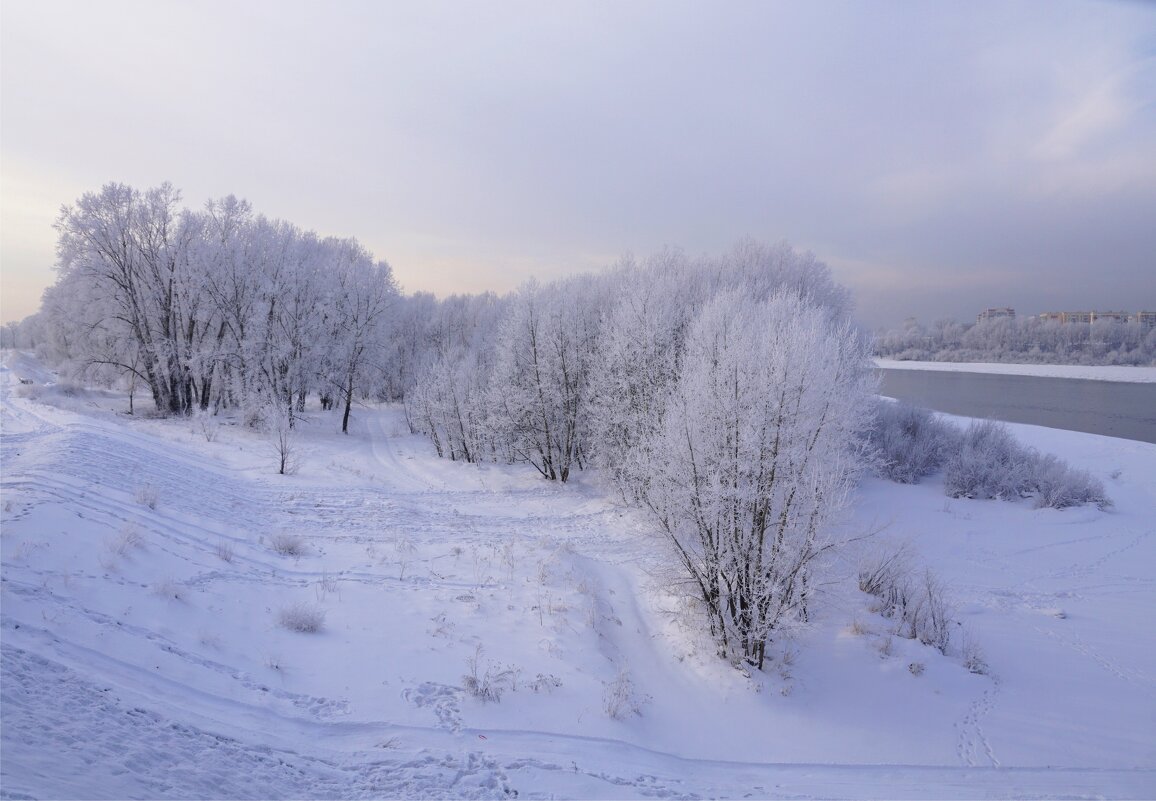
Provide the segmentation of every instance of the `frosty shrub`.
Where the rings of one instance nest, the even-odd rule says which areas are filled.
[[[476,649],[474,655],[467,659],[468,672],[462,676],[464,688],[469,695],[480,700],[484,703],[491,702],[500,702],[502,695],[512,684],[516,673],[511,669],[501,669],[490,662],[482,672],[480,664],[483,650],[479,644]]]
[[[639,485],[626,494],[640,498],[652,513],[705,608],[721,655],[763,668],[767,639],[781,626],[806,619],[812,573],[818,558],[838,544],[825,534],[830,517],[845,504],[860,461],[858,447],[867,416],[872,379],[862,342],[848,324],[833,321],[828,311],[792,293],[779,292],[762,302],[739,292],[725,292],[707,303],[694,321],[687,336],[683,369],[671,392],[663,420],[644,434],[639,447],[649,456],[647,472],[635,474]]]
[[[1029,488],[1030,454],[1016,442],[1005,425],[989,420],[972,422],[964,432],[960,447],[947,461],[945,468],[945,492],[949,497],[1011,500],[1024,496]]]
[[[964,666],[971,672],[977,674],[987,674],[990,670],[984,654],[981,648],[969,634],[965,632],[961,649],[960,648]]]
[[[903,545],[892,549],[881,551],[873,556],[860,562],[858,570],[858,585],[860,590],[882,599],[887,597],[893,588],[903,583],[910,572],[911,554],[907,546]]]
[[[217,438],[220,428],[220,424],[218,418],[212,413],[205,411],[199,411],[195,413],[193,421],[195,430],[199,431],[206,441],[210,443],[214,442]]]
[[[954,622],[944,586],[930,570],[924,570],[921,576],[915,574],[910,553],[905,547],[883,552],[861,563],[859,570],[859,588],[878,598],[880,615],[894,620],[893,633],[904,638],[917,640],[946,654],[950,644]]]
[[[136,502],[152,510],[156,510],[159,499],[159,492],[156,487],[146,484],[138,487],[134,493],[134,498]]]
[[[938,418],[930,411],[904,403],[880,400],[876,402],[871,426],[868,431],[868,441],[877,461],[876,469],[883,477],[899,483],[916,484],[923,477],[940,468],[951,453],[959,449],[961,438],[958,428]]]
[[[183,600],[183,592],[180,585],[175,580],[171,579],[164,579],[153,584],[151,588],[154,595],[171,600]]]
[[[1073,468],[1052,454],[1036,457],[1033,473],[1032,482],[1037,493],[1034,501],[1036,508],[1049,508],[1062,509],[1087,503],[1094,503],[1102,509],[1112,505],[1102,483],[1093,477],[1086,471]]]
[[[306,546],[304,540],[301,536],[292,534],[279,533],[270,536],[270,544],[274,551],[283,556],[301,557],[306,551]]]
[[[948,458],[945,469],[945,493],[951,497],[1012,500],[1035,495],[1035,507],[1061,509],[1086,503],[1096,503],[1101,509],[1112,505],[1101,482],[1085,471],[1072,468],[1064,461],[1052,455],[1043,455],[1016,442],[1003,424],[990,421],[982,421],[970,425],[963,435],[959,450]]]
[[[302,633],[315,633],[320,631],[323,626],[325,615],[324,609],[304,602],[297,602],[280,610],[279,617],[280,625],[291,631]]]
[[[130,522],[123,526],[117,536],[108,543],[108,549],[118,556],[124,556],[134,549],[144,547],[144,540],[139,528],[134,524]]]
[[[222,539],[217,542],[215,551],[216,555],[223,561],[231,563],[235,553],[233,544],[227,540]]]
[[[300,465],[299,455],[297,450],[294,415],[290,410],[271,405],[265,409],[263,420],[269,437],[271,446],[275,454],[279,475],[291,475],[296,473]]]
[[[631,716],[642,714],[642,706],[650,699],[639,694],[627,670],[620,670],[614,680],[604,683],[603,700],[603,708],[606,715],[615,720],[623,720]]]

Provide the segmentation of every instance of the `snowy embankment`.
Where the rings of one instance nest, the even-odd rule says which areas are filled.
[[[910,361],[875,358],[874,363],[882,369],[940,371],[949,372],[965,372],[1079,379],[1135,383],[1156,383],[1156,367],[1067,365],[954,362],[924,361]]]
[[[849,534],[880,531],[836,562],[810,627],[776,646],[767,672],[748,675],[720,663],[671,589],[676,583],[643,519],[622,508],[586,474],[568,485],[546,484],[530,470],[439,461],[425,440],[409,435],[397,408],[359,409],[350,437],[335,433],[340,418],[315,412],[299,428],[300,473],[277,477],[273,447],[259,435],[236,425],[126,418],[124,398],[43,387],[48,375],[16,356],[0,373],[0,420],[3,446],[1,797],[26,797],[889,797],[1151,797],[1156,794],[1156,647],[1148,629],[1156,592],[1156,445],[1013,425],[1026,444],[1061,455],[1105,480],[1114,509],[1031,510],[1030,505],[946,499],[936,478],[913,488],[868,479],[845,526]],[[930,647],[893,637],[854,582],[856,558],[884,542],[909,542],[951,589],[958,619],[984,651],[990,671],[979,676]],[[324,617],[316,633],[292,631],[280,621],[293,611]],[[467,690],[476,681],[502,697],[487,703]]]

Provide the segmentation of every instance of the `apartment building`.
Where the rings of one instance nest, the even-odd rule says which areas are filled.
[[[1138,322],[1147,327],[1156,327],[1156,312],[1140,312],[1132,313],[1121,311],[1065,311],[1063,312],[1045,312],[1038,315],[1039,319],[1064,324],[1072,323],[1092,325],[1096,323],[1117,322],[1123,323]]]
[[[987,320],[1002,318],[1015,318],[1015,309],[1008,307],[1002,307],[998,308],[990,308],[980,312],[977,316],[977,323]]]

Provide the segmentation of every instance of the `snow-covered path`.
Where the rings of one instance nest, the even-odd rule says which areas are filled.
[[[301,470],[295,477],[275,476],[268,444],[250,431],[223,425],[210,443],[194,425],[115,417],[98,397],[73,399],[73,412],[17,397],[12,369],[0,375],[3,468],[0,798],[689,797],[1147,797],[1156,792],[1156,758],[1135,736],[1154,707],[1150,648],[1063,629],[1035,616],[1038,636],[1092,664],[1134,695],[1134,713],[1113,743],[1120,759],[1050,759],[1065,748],[1009,742],[1007,732],[1033,731],[1015,720],[1031,713],[1016,674],[1026,660],[1001,662],[1000,678],[977,676],[913,643],[900,643],[895,658],[880,660],[872,645],[842,633],[851,616],[869,616],[856,592],[833,593],[824,620],[784,652],[768,676],[744,677],[707,654],[666,591],[659,550],[638,520],[582,476],[570,486],[552,486],[517,468],[455,464],[435,459],[424,442],[407,434],[396,409],[361,410],[351,437],[328,433],[332,419],[317,415],[300,435]],[[1142,605],[1152,598],[1152,583],[1120,581],[1119,558],[1151,559],[1151,528],[1132,525],[1093,561],[1052,569],[1047,547],[1032,562],[1034,585],[1006,567],[989,580],[1015,594],[995,595],[977,570],[954,577],[968,597],[990,598],[993,644],[1005,642],[999,627],[1021,625],[1026,595],[1078,579],[1079,592]],[[281,612],[298,604],[325,614],[319,633],[291,632],[278,623]],[[500,703],[485,703],[466,692],[466,673],[504,689]],[[606,714],[622,676],[634,687],[619,719]],[[917,680],[905,669],[912,658],[927,660],[927,672]],[[985,558],[981,545],[967,550],[964,566]],[[885,509],[891,496],[881,491],[868,497]]]

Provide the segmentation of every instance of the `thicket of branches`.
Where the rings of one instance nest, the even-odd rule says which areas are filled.
[[[900,328],[876,333],[875,354],[882,357],[899,359],[962,362],[980,361],[985,362],[1046,363],[1102,365],[1156,365],[1156,329],[1143,327],[1140,323],[1101,320],[1092,325],[1043,320],[1037,317],[989,319],[970,325],[945,318],[927,327],[911,318]]]
[[[180,208],[180,193],[168,184],[142,192],[121,184],[110,184],[63,208],[57,222],[59,280],[47,290],[36,323],[40,330],[40,348],[66,367],[91,379],[127,379],[131,388],[146,388],[160,413],[179,414],[231,405],[255,412],[271,406],[290,417],[303,407],[308,393],[318,393],[324,405],[342,404],[345,429],[354,397],[365,390],[369,364],[387,351],[390,313],[398,294],[390,268],[353,239],[322,238],[287,223],[255,215],[248,203],[231,197],[207,203],[200,212]]]

